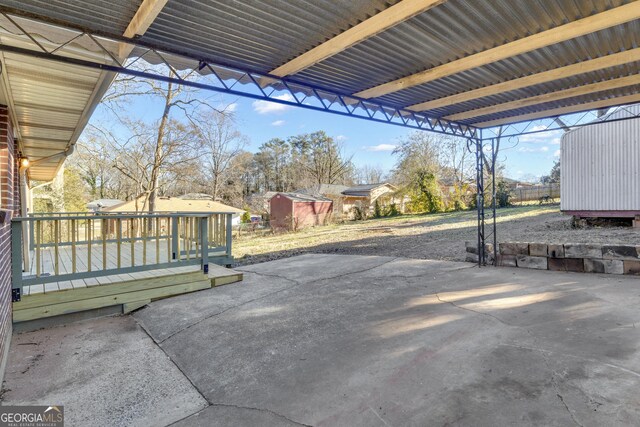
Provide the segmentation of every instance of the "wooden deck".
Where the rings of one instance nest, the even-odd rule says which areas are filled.
[[[144,306],[153,300],[241,281],[242,273],[219,266],[210,264],[209,274],[205,275],[198,265],[180,266],[121,274],[34,285],[24,286],[21,301],[13,303],[13,323],[22,322],[113,306],[122,306],[122,312],[127,313]]]
[[[60,316],[89,311],[98,313],[122,311],[126,313],[141,307],[153,300],[209,288],[242,280],[242,274],[214,264],[229,264],[232,260],[232,215],[227,213],[173,213],[94,215],[65,213],[13,219],[11,225],[13,312],[14,324],[49,318],[52,322],[65,321]],[[30,249],[28,262],[23,257],[27,243]],[[202,270],[203,263],[209,267],[208,274]]]
[[[106,270],[171,262],[171,249],[166,240],[154,241],[139,241],[132,244],[128,243],[119,245],[112,243],[89,245],[78,245],[74,247],[70,245],[59,246],[57,249],[58,269],[59,274],[67,274]],[[56,268],[56,249],[52,247],[41,248],[37,254],[34,250],[30,251],[29,270],[22,275],[25,277],[46,274],[53,274]],[[185,253],[181,258],[188,259],[195,257]],[[191,246],[191,251],[195,251],[195,245]],[[210,260],[215,262],[215,257]],[[185,251],[184,246],[180,250]]]

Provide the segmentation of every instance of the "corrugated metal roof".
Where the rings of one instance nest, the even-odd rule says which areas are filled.
[[[110,33],[123,34],[129,23],[141,4],[142,0],[25,0],[1,0],[0,5],[28,12],[40,16],[48,17],[58,20],[71,22],[84,27]]]
[[[295,75],[293,79],[344,93],[353,93],[509,42],[626,4],[630,0],[536,0],[449,0],[442,4],[356,45]],[[267,72],[363,20],[392,3],[303,0],[284,2],[274,1],[237,3],[225,1],[172,0],[142,38],[145,42],[215,59],[219,62],[260,72]],[[380,101],[399,108],[519,77],[640,46],[640,21],[632,22],[566,41],[381,97]],[[476,100],[427,112],[439,117],[485,106],[640,72],[640,63],[636,62]],[[637,86],[622,90],[606,91],[583,97],[481,117],[483,121],[581,102],[603,99],[622,93],[637,93]]]
[[[109,86],[102,84],[109,75],[98,70],[83,68],[10,53],[0,53],[6,80],[2,90],[8,103],[12,104],[22,154],[28,157],[32,164],[28,171],[31,180],[45,181],[52,180],[66,156],[60,155],[74,143],[88,119],[89,113],[100,100],[102,93]],[[106,31],[123,33],[141,1],[113,0],[109,2],[51,1],[19,1],[7,0],[0,2],[2,5],[57,19],[72,20],[81,25]],[[17,45],[24,43],[12,23],[1,16],[0,25],[6,32],[1,35],[2,42]],[[65,48],[68,55],[90,59],[105,56],[104,52],[82,50],[88,45],[78,38],[78,44]],[[71,36],[63,31],[51,33],[65,42]],[[28,28],[28,20],[17,18],[18,23]]]
[[[385,9],[398,1],[368,0],[274,0],[259,1],[253,0],[239,2],[220,0],[171,0],[165,7],[146,33],[141,37],[142,41],[169,48],[176,48],[182,52],[204,57],[214,58],[218,63],[266,73],[300,54]]]
[[[291,80],[322,87],[345,94],[351,94],[428,69],[630,3],[632,0],[448,0],[434,7],[291,76]],[[395,4],[397,0],[249,0],[245,1],[217,0],[170,0],[140,40],[144,43],[221,64],[261,73],[266,73],[387,8]],[[536,73],[634,48],[640,47],[640,20],[629,22],[455,74],[379,97],[380,102],[400,108]],[[119,0],[107,9],[100,0],[21,0],[0,0],[0,4],[104,32],[120,35],[139,3]],[[439,117],[531,96],[640,73],[640,62],[631,63],[477,99],[428,111],[430,115]],[[465,123],[507,118],[551,108],[574,105],[639,92],[636,85],[468,119]]]

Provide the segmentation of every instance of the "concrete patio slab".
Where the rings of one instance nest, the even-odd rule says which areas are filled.
[[[73,324],[14,335],[11,346],[10,361],[6,371],[2,405],[38,404],[43,405],[65,405],[65,426],[145,426],[170,424],[206,407],[208,403],[129,315],[88,320]]]
[[[133,315],[202,395],[191,412],[181,408],[179,425],[249,426],[256,425],[370,426],[401,425],[542,425],[559,426],[640,425],[640,407],[636,398],[640,383],[640,279],[631,277],[497,268],[478,269],[471,264],[398,258],[333,255],[309,255],[243,267],[244,282],[151,303]],[[28,372],[7,378],[8,398],[18,393],[36,402],[42,398]],[[113,345],[109,334],[84,334],[63,342],[64,351],[82,346],[86,339],[103,340],[102,346]],[[17,345],[24,335],[17,335],[11,351],[11,370],[19,370],[15,357],[23,357],[29,346]],[[88,407],[97,403],[106,414],[113,410],[113,403],[87,396],[76,401]],[[73,377],[71,371],[52,372],[38,372],[40,379],[58,374],[60,383]],[[112,322],[133,322],[131,317],[95,320],[106,331]],[[117,363],[110,374],[122,384],[127,382]],[[51,342],[40,350],[47,353],[60,351]],[[126,339],[120,346],[136,348]]]

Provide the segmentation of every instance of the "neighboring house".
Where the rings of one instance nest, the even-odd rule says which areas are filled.
[[[94,212],[99,212],[103,210],[126,202],[118,199],[98,199],[92,201],[87,204],[87,210]]]
[[[333,201],[326,197],[295,193],[276,193],[270,200],[270,221],[272,229],[279,229],[296,230],[310,226],[324,225],[330,220],[333,210]]]
[[[377,183],[352,186],[348,186],[328,184],[322,184],[309,188],[298,191],[297,193],[325,197],[334,200],[334,215],[341,217],[349,218],[353,217],[355,208],[361,209],[365,215],[369,214],[373,209],[377,199],[383,207],[395,202],[399,211],[404,211],[405,199],[395,195],[397,188],[389,183]]]
[[[235,226],[239,224],[244,210],[240,209],[218,202],[201,198],[197,199],[185,199],[181,197],[158,197],[156,200],[155,212],[188,213],[201,213],[214,212],[229,213],[233,214],[232,224]],[[148,210],[148,203],[145,203],[145,195],[135,200],[124,202],[108,208],[105,208],[101,211],[110,213],[125,212],[137,212],[141,211],[143,206]]]

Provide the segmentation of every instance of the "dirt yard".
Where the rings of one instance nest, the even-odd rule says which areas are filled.
[[[378,219],[312,228],[293,233],[257,237],[243,236],[234,241],[234,254],[238,265],[252,264],[307,253],[330,253],[393,256],[414,258],[465,261],[465,240],[477,240],[475,211],[422,215],[409,215],[393,218]],[[571,227],[571,218],[560,213],[558,205],[529,206],[500,209],[497,215],[497,230],[498,241],[519,241],[553,243],[640,243],[640,230],[629,227],[595,227],[575,229]]]

